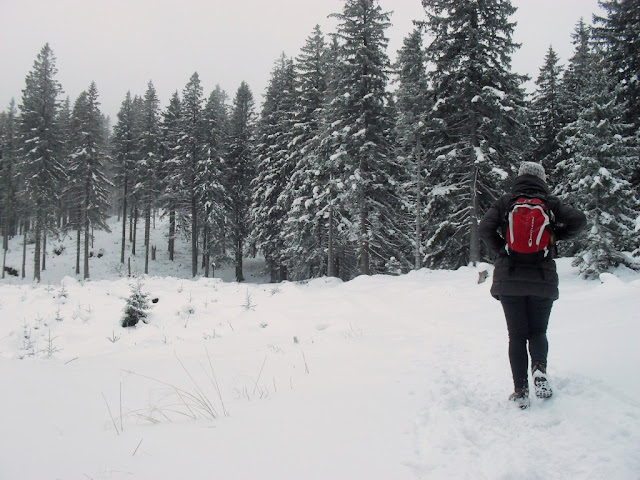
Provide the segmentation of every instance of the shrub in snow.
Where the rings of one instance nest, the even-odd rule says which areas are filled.
[[[145,319],[149,308],[149,303],[147,298],[147,294],[142,291],[142,282],[138,279],[131,287],[131,294],[127,300],[122,321],[122,327],[131,327],[136,325],[141,320],[146,323]]]

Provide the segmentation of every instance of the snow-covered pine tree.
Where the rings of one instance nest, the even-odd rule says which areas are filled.
[[[426,27],[434,39],[428,47],[428,55],[433,65],[432,80],[436,102],[433,112],[434,120],[440,124],[440,130],[436,134],[436,149],[428,155],[437,156],[430,169],[438,174],[428,200],[429,228],[427,234],[428,241],[427,266],[451,268],[481,260],[481,247],[477,229],[479,218],[497,195],[503,191],[508,173],[521,159],[529,141],[529,135],[525,126],[524,92],[522,86],[525,77],[511,72],[511,56],[519,45],[512,40],[515,23],[509,19],[516,10],[509,0],[422,0],[427,16]]]
[[[590,71],[592,67],[592,57],[591,32],[590,27],[586,25],[582,17],[576,25],[571,37],[574,50],[563,76],[562,81],[561,109],[563,114],[561,121],[564,126],[576,120],[585,105],[582,104],[582,94],[588,86]],[[566,154],[563,159],[567,159]]]
[[[138,155],[139,130],[132,98],[128,91],[118,113],[112,141],[112,149],[115,161],[116,169],[116,183],[120,192],[119,196],[122,216],[121,255],[120,260],[123,265],[125,261],[126,235],[128,204],[131,193],[133,176],[132,172]]]
[[[595,36],[602,41],[605,54],[608,61],[608,71],[617,79],[619,86],[618,90],[619,100],[625,107],[625,121],[630,127],[629,135],[635,136],[636,142],[640,145],[640,0],[602,0],[598,3],[606,11],[606,17],[595,16],[596,25],[594,29]],[[640,158],[634,168],[632,181],[635,186],[636,190],[640,195]]]
[[[40,261],[42,236],[46,229],[48,221],[53,215],[59,193],[59,185],[65,174],[57,156],[59,140],[56,121],[58,106],[58,96],[63,90],[55,77],[57,73],[56,60],[49,44],[45,44],[35,59],[32,70],[28,73],[20,107],[21,114],[20,119],[21,161],[19,165],[22,199],[29,209],[28,214],[33,220],[35,242],[34,255],[34,280],[39,282],[41,269]]]
[[[640,204],[629,181],[631,170],[638,153],[634,139],[628,135],[628,125],[624,121],[624,105],[619,102],[615,90],[620,86],[607,74],[602,53],[594,49],[590,54],[587,82],[578,100],[583,107],[576,120],[565,127],[565,149],[571,152],[571,156],[562,166],[567,177],[563,190],[568,201],[586,213],[588,221],[587,234],[573,242],[578,249],[574,263],[585,277],[596,277],[601,273],[622,264],[640,270],[640,263],[629,255],[640,246],[635,220],[640,214]]]
[[[297,99],[295,103],[295,122],[292,128],[292,140],[289,149],[291,160],[294,166],[288,185],[292,202],[286,220],[283,233],[288,276],[294,279],[303,279],[328,274],[327,264],[328,216],[326,210],[326,197],[329,172],[321,162],[318,150],[328,82],[328,64],[329,52],[321,28],[317,24],[308,38],[294,64]]]
[[[226,166],[225,161],[227,146],[228,114],[227,95],[218,84],[209,96],[203,112],[204,122],[206,155],[204,160],[200,164],[198,181],[200,202],[202,202],[203,216],[202,235],[203,253],[202,257],[205,277],[210,277],[210,269],[215,255],[214,246],[218,246],[217,254],[222,256],[224,252],[225,232],[225,193],[222,184],[222,179],[225,174]]]
[[[99,109],[98,93],[96,85],[93,81],[88,90],[80,94],[74,105],[72,116],[72,124],[74,135],[74,149],[69,160],[69,198],[79,214],[76,218],[79,239],[81,229],[84,234],[84,253],[83,278],[87,280],[90,276],[89,266],[90,246],[93,229],[110,231],[107,221],[110,205],[109,201],[110,189],[114,186],[107,177],[106,172],[109,159],[106,150],[106,139],[104,135],[104,125],[105,119]]]
[[[17,113],[14,99],[12,100],[6,112],[0,113],[0,209],[0,222],[2,230],[3,244],[2,278],[5,278],[6,257],[8,249],[8,245],[9,237],[15,235],[17,218],[16,213],[16,194],[17,188],[15,171],[18,158],[18,148]]]
[[[178,156],[180,135],[181,101],[177,90],[172,96],[168,105],[162,116],[161,131],[162,142],[161,147],[161,165],[159,172],[162,179],[164,193],[161,195],[160,202],[169,218],[168,246],[169,258],[173,262],[175,251],[175,240],[177,229],[177,212],[179,196],[181,191],[180,184]]]
[[[272,283],[287,280],[283,234],[285,221],[293,200],[289,182],[295,166],[291,157],[295,121],[295,105],[296,99],[294,65],[292,60],[282,54],[272,70],[270,81],[265,94],[265,99],[257,128],[255,153],[257,165],[257,175],[253,181],[251,215],[253,231],[252,237],[257,247],[264,255]]]
[[[133,118],[135,124],[134,128],[137,133],[137,139],[134,151],[134,161],[131,166],[130,173],[130,185],[131,185],[128,202],[129,208],[129,240],[131,243],[131,254],[135,256],[137,253],[137,243],[138,223],[140,216],[140,211],[141,205],[139,192],[134,188],[140,181],[139,173],[136,166],[140,160],[140,153],[139,146],[143,107],[144,102],[142,97],[135,95],[132,101],[132,108],[134,113]]]
[[[337,147],[329,157],[338,162],[339,189],[335,200],[349,215],[346,225],[358,259],[358,273],[366,275],[385,271],[385,266],[390,259],[400,254],[398,238],[401,231],[397,222],[400,205],[397,178],[399,168],[393,155],[391,138],[392,118],[389,93],[387,89],[390,62],[386,52],[388,40],[385,36],[385,30],[389,25],[390,14],[383,12],[377,0],[346,0],[341,14],[332,15],[339,21],[336,35],[339,41],[338,62],[335,78],[335,94],[330,109],[332,143]]]
[[[68,164],[73,148],[72,113],[71,99],[67,96],[60,106],[57,117],[57,123],[60,140],[58,144],[59,148],[58,157],[64,171],[68,172]],[[58,224],[61,229],[65,229],[69,221],[70,213],[70,207],[66,192],[68,192],[67,177],[61,185],[58,211],[59,215]]]
[[[345,189],[342,174],[343,157],[345,153],[343,142],[338,130],[342,128],[339,118],[339,104],[336,100],[341,91],[340,80],[341,76],[340,65],[342,61],[340,54],[340,44],[336,35],[332,35],[332,39],[327,49],[327,85],[324,104],[321,114],[317,139],[313,141],[313,150],[310,154],[311,165],[316,167],[313,171],[313,200],[319,213],[325,221],[326,235],[326,263],[328,276],[337,276],[345,280],[358,276],[358,249],[350,235],[351,222],[345,205],[339,201],[339,193]],[[304,204],[310,204],[308,199]]]
[[[555,175],[555,166],[560,159],[559,136],[563,126],[562,121],[564,115],[562,111],[562,76],[563,68],[559,63],[559,58],[551,45],[544,59],[544,63],[536,80],[536,88],[531,102],[530,125],[531,132],[535,142],[531,156],[528,160],[541,163],[546,171],[549,185],[556,185],[558,181]]]
[[[151,218],[152,212],[156,205],[160,189],[158,174],[160,162],[160,145],[159,100],[152,82],[150,80],[143,101],[139,121],[139,142],[137,146],[137,153],[138,161],[134,164],[135,176],[138,180],[133,189],[133,193],[139,200],[144,216],[145,274],[149,274],[150,240]]]
[[[182,191],[179,200],[179,207],[183,212],[184,217],[189,223],[189,229],[191,237],[191,252],[192,276],[196,276],[198,272],[199,230],[199,223],[201,210],[199,176],[201,164],[207,157],[205,124],[203,114],[203,91],[199,76],[196,71],[191,77],[183,92],[181,106],[180,126],[181,130],[176,159],[178,164],[175,172],[178,176]]]
[[[243,268],[243,256],[246,239],[251,230],[250,223],[251,183],[255,175],[254,139],[255,119],[253,95],[247,82],[242,82],[236,93],[230,117],[229,134],[228,168],[227,175],[224,179],[224,186],[228,196],[228,214],[230,242],[234,253],[236,280],[240,282],[244,281]]]
[[[425,149],[431,150],[431,132],[436,127],[430,124],[429,113],[433,107],[433,95],[429,88],[427,73],[427,59],[423,44],[422,27],[416,27],[404,40],[403,46],[400,50],[395,68],[398,76],[398,87],[396,93],[396,133],[399,161],[405,165],[405,175],[402,179],[403,200],[407,223],[406,236],[413,236],[414,268],[419,269],[422,265],[422,259],[424,255],[423,240],[423,216],[427,167],[424,153]]]
[[[143,282],[138,278],[130,286],[131,293],[127,300],[124,311],[124,315],[121,322],[122,327],[124,328],[136,326],[138,322],[142,320],[145,324],[149,307],[148,294],[143,291]]]

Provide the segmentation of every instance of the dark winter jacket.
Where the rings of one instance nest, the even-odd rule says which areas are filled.
[[[586,224],[586,217],[582,212],[563,203],[556,197],[550,194],[549,189],[545,182],[537,176],[527,174],[516,178],[510,192],[503,195],[488,210],[479,225],[479,234],[490,250],[497,255],[494,265],[493,283],[490,293],[497,299],[500,295],[515,296],[537,296],[556,300],[559,296],[558,285],[558,278],[555,262],[550,254],[545,257],[540,254],[508,254],[505,245],[506,217],[509,209],[516,197],[523,194],[542,197],[555,218],[554,232],[557,241],[570,238],[578,234]]]

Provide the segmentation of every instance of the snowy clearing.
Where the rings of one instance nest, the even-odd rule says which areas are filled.
[[[58,278],[53,260],[48,283],[34,285],[10,279],[0,285],[0,370],[5,392],[0,398],[4,418],[0,443],[0,478],[5,479],[290,479],[639,479],[640,468],[640,383],[638,379],[640,322],[640,275],[623,270],[602,276],[600,281],[582,281],[568,259],[558,260],[562,290],[551,317],[549,371],[555,394],[549,401],[533,399],[531,409],[522,412],[505,401],[512,389],[507,354],[507,335],[501,307],[488,293],[490,281],[480,285],[475,267],[451,271],[422,270],[401,276],[360,277],[350,282],[324,278],[303,283],[236,284],[218,278],[189,280],[166,276],[146,277],[142,289],[159,300],[149,312],[148,323],[124,330],[119,324],[132,279],[116,277],[108,263],[118,258],[118,245],[104,243],[104,267],[92,259],[98,279],[82,283],[69,276]]]

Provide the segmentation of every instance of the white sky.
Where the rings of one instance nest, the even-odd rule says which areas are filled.
[[[97,85],[103,112],[114,120],[126,93],[143,95],[149,80],[153,81],[164,109],[173,91],[182,91],[194,71],[199,73],[206,97],[217,83],[233,98],[242,80],[247,81],[259,106],[275,62],[283,52],[290,57],[296,57],[317,23],[325,34],[335,31],[335,20],[326,18],[329,14],[342,11],[343,0],[0,0],[0,109],[5,111],[12,97],[20,104],[24,80],[42,46],[48,41],[57,58],[58,79],[72,102],[94,80]],[[552,44],[564,64],[571,53],[570,35],[581,16],[591,24],[591,14],[599,11],[596,0],[511,0],[518,9],[515,19],[518,23],[513,38],[523,45],[513,59],[513,70],[536,78],[548,48]],[[394,59],[403,39],[412,29],[412,20],[423,18],[421,0],[379,0],[384,11],[394,11],[391,28],[386,32],[390,39],[389,54]]]

